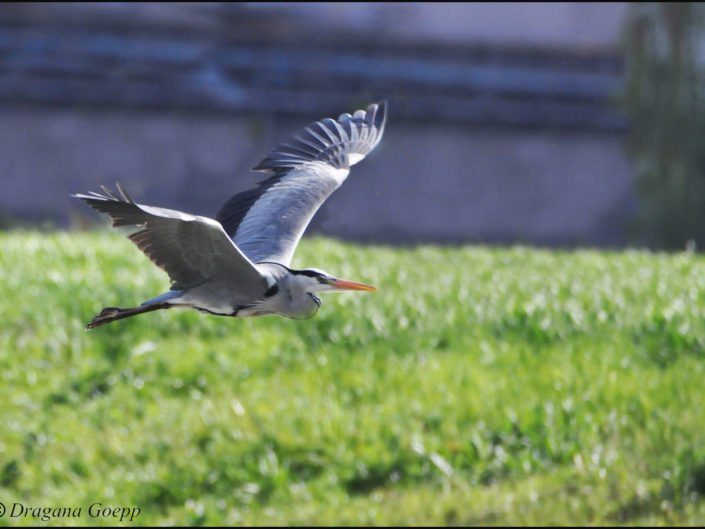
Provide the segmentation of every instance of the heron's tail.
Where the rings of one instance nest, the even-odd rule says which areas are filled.
[[[95,327],[103,325],[121,319],[156,310],[169,308],[171,305],[167,303],[156,303],[154,304],[144,305],[137,307],[130,308],[110,307],[106,307],[87,324],[87,329],[91,329]]]

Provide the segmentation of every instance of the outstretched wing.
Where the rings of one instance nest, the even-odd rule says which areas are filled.
[[[381,141],[386,121],[386,101],[349,114],[342,114],[337,121],[329,118],[313,123],[293,135],[290,140],[275,147],[253,170],[269,173],[269,177],[250,190],[234,195],[221,209],[216,217],[237,246],[254,262],[273,261],[289,266],[298,242],[314,214],[331,193],[340,186],[349,173],[349,168],[363,159]]]
[[[267,287],[266,280],[251,261],[238,249],[222,228],[221,224],[211,219],[174,210],[137,204],[129,196],[121,186],[117,184],[121,197],[104,187],[105,196],[94,192],[89,195],[77,194],[72,196],[84,200],[90,207],[111,217],[114,227],[134,225],[143,228],[128,236],[156,265],[166,271],[172,282],[172,289],[177,290],[193,287],[211,280],[224,281],[238,292],[246,295],[259,296]]]

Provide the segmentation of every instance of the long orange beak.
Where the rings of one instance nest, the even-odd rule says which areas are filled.
[[[337,289],[344,290],[354,290],[373,291],[378,289],[376,287],[360,283],[339,279],[331,279],[328,283],[332,286]]]

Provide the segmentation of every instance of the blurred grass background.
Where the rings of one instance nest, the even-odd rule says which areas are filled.
[[[167,289],[168,279],[117,231],[98,230],[80,233],[0,232],[0,389],[0,502],[39,506],[87,506],[94,502],[142,508],[138,524],[374,525],[440,524],[581,525],[586,524],[701,525],[705,524],[705,390],[703,386],[705,333],[705,257],[692,253],[553,251],[523,248],[358,246],[321,238],[303,239],[292,266],[315,266],[340,276],[377,285],[379,292],[326,296],[317,317],[306,321],[267,318],[239,320],[174,310],[144,315],[87,332],[83,327],[104,305],[133,305]],[[110,523],[85,517],[58,520],[54,524]],[[38,520],[3,517],[0,524],[38,524]]]

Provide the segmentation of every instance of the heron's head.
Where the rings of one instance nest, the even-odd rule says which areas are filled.
[[[347,290],[355,290],[372,291],[377,290],[376,287],[360,283],[339,279],[323,271],[317,269],[309,268],[310,269],[301,270],[297,272],[303,282],[305,282],[305,290],[310,293],[340,292]]]

